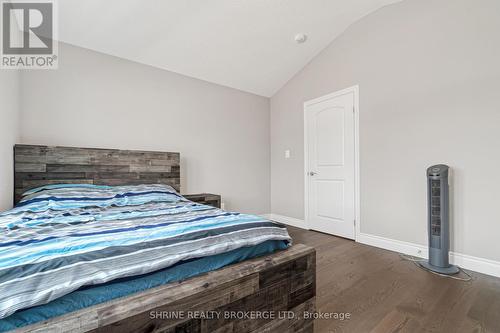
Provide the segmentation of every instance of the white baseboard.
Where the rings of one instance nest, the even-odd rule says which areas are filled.
[[[261,216],[267,219],[278,222],[284,224],[304,229],[308,229],[306,224],[304,220],[299,219],[282,215],[270,213],[271,214],[262,214]]]
[[[428,246],[388,238],[364,233],[360,233],[356,235],[356,242],[396,252],[427,259],[428,257]],[[454,252],[450,252],[450,262],[465,269],[493,276],[500,277],[500,261],[496,261]],[[270,213],[260,215],[266,218],[280,223],[304,229],[308,229],[306,222],[303,220],[277,214]]]
[[[374,235],[363,233],[359,233],[356,238],[357,242],[405,254],[424,258],[428,259],[428,251],[427,246],[391,239]],[[463,268],[492,276],[500,277],[500,262],[488,259],[476,257],[464,254],[454,252],[450,252],[450,262]]]
[[[363,233],[359,233],[356,237],[356,241],[360,243],[384,249],[413,256],[419,257],[427,259],[428,255],[427,247],[417,244],[396,240],[374,235]]]
[[[500,262],[488,259],[476,257],[464,254],[458,253],[450,252],[450,262],[463,268],[485,274],[497,277],[500,277]]]

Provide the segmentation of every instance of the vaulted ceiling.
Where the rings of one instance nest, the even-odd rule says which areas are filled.
[[[351,24],[376,9],[399,0],[162,0],[59,0],[59,37],[61,41],[215,83],[264,96],[271,96],[316,55]],[[294,41],[296,33],[304,33],[308,37],[305,43],[299,44]]]

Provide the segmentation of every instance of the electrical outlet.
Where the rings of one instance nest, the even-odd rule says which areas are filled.
[[[285,158],[288,159],[290,158],[291,154],[290,150],[285,150]]]

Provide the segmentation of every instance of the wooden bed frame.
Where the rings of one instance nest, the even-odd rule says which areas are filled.
[[[163,184],[170,185],[180,192],[180,154],[173,152],[157,152],[86,148],[58,147],[23,145],[15,145],[14,150],[14,202],[17,203],[21,199],[21,194],[30,189],[49,184],[64,184],[69,183],[107,185]]]
[[[299,244],[273,254],[235,264],[182,281],[168,284],[80,310],[42,322],[20,328],[14,332],[194,332],[200,333],[247,332],[313,332],[313,319],[304,318],[304,313],[315,311],[316,277],[316,257],[314,248]],[[60,183],[79,183],[121,185],[152,183],[170,184],[180,191],[180,180],[179,153],[171,153],[59,147],[16,145],[14,149],[15,171],[15,202],[19,201],[22,192],[42,185]]]

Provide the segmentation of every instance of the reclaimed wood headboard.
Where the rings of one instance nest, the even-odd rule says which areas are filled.
[[[23,145],[15,145],[14,150],[14,203],[16,204],[21,198],[22,193],[30,189],[45,185],[74,183],[104,185],[168,184],[180,192],[180,154],[175,152],[158,152],[105,149]]]

